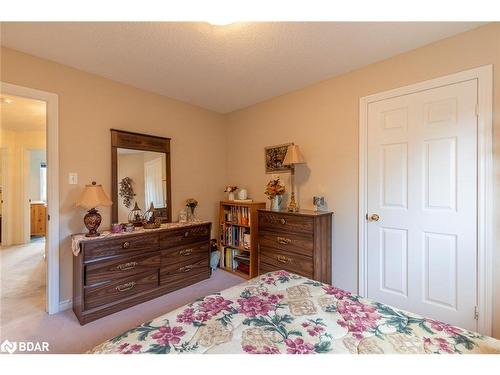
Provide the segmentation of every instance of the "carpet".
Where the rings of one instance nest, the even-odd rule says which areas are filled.
[[[21,317],[29,315],[35,312],[45,310],[46,278],[46,267],[43,256],[45,246],[45,242],[43,237],[34,238],[29,244],[4,247],[0,247],[0,326],[10,323]]]
[[[100,343],[140,324],[193,301],[198,298],[225,289],[243,282],[244,279],[220,269],[218,269],[209,279],[135,306],[89,323],[84,326],[80,325],[72,310],[68,310],[52,315],[48,315],[42,310],[18,318],[1,325],[0,336],[0,342],[6,339],[13,341],[45,341],[49,343],[50,353],[83,353]]]

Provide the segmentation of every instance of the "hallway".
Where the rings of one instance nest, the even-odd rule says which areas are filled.
[[[33,238],[29,244],[4,247],[0,247],[0,327],[19,319],[26,318],[27,316],[45,311],[46,269],[43,258],[45,243],[45,237]]]

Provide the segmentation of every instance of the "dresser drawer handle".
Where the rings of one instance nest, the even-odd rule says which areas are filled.
[[[180,272],[190,272],[192,270],[193,266],[192,265],[189,265],[181,267],[179,269]]]
[[[130,243],[127,241],[123,243],[122,246],[123,249],[128,249],[130,247]]]
[[[133,282],[130,282],[120,285],[115,288],[118,292],[124,292],[133,289],[136,285],[136,283],[132,281]]]
[[[189,231],[187,231],[184,233],[184,237],[188,237],[189,235]]]
[[[285,225],[286,224],[286,220],[283,218],[282,218],[279,220],[282,225]]]
[[[122,271],[134,269],[138,264],[138,262],[132,261],[134,262],[130,262],[119,264],[117,267],[116,265],[116,269]]]
[[[184,249],[179,251],[179,255],[184,256],[188,256],[192,254],[193,250],[193,249],[189,248],[191,249]]]
[[[281,244],[287,245],[287,244],[291,243],[292,240],[290,238],[282,237],[277,237],[277,242]]]
[[[287,264],[288,263],[292,263],[292,259],[288,257],[280,255],[275,258],[281,263]]]

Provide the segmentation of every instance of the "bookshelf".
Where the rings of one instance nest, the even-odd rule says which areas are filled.
[[[219,267],[225,270],[236,274],[247,279],[258,276],[258,209],[265,209],[265,202],[250,202],[228,201],[221,201],[219,211],[219,250],[221,253]]]

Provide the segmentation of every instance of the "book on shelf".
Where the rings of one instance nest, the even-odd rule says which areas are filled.
[[[250,210],[248,207],[230,206],[226,206],[224,209],[224,221],[229,224],[233,223],[240,225],[245,225],[250,226]]]
[[[243,236],[243,247],[248,250],[251,249],[251,238],[250,233],[244,233]]]
[[[228,225],[229,226],[221,226],[221,243],[226,246],[230,246],[234,247],[250,249],[250,236],[249,229],[247,228]]]
[[[236,249],[229,247],[224,247],[221,252],[223,254],[223,258],[221,258],[221,267],[231,271],[237,270],[249,274],[250,266],[250,256],[248,252]]]

